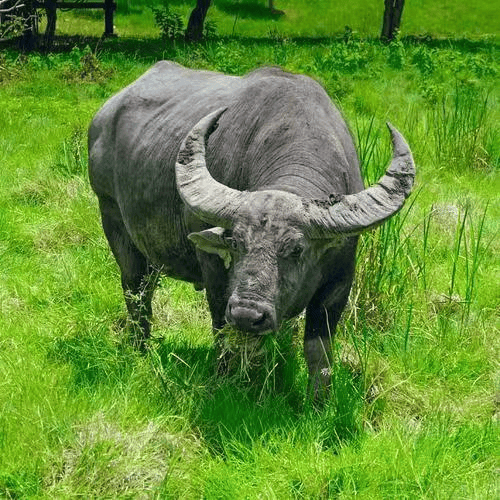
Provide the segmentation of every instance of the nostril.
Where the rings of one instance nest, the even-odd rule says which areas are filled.
[[[260,317],[253,320],[253,325],[256,327],[263,325],[267,320],[267,315],[265,312],[261,312],[263,313],[260,313]]]
[[[256,323],[262,320],[264,315],[259,311],[253,308],[241,307],[236,307],[232,306],[230,309],[230,313],[232,317],[236,320],[244,320],[251,323]]]
[[[240,304],[228,303],[227,312],[226,316],[229,323],[245,331],[256,333],[259,333],[273,329],[273,323],[271,315],[265,308],[257,304]]]

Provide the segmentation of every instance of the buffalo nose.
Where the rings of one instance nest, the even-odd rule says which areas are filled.
[[[271,309],[263,305],[252,303],[247,303],[233,300],[229,300],[226,312],[226,320],[232,325],[237,327],[242,330],[253,333],[261,333],[275,329],[273,317]]]

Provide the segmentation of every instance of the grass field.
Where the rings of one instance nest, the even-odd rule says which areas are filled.
[[[344,31],[345,26],[349,26],[354,32],[364,37],[379,37],[384,6],[383,1],[375,2],[327,2],[323,0],[316,2],[310,2],[303,0],[275,0],[275,8],[285,12],[285,16],[274,16],[267,10],[267,0],[242,0],[231,2],[227,0],[214,0],[209,10],[207,19],[216,23],[220,32],[227,35],[233,34],[239,37],[266,37],[270,30],[276,29],[290,36],[321,37],[328,37]],[[455,38],[470,37],[479,38],[498,37],[498,9],[495,3],[483,0],[474,2],[474,6],[469,7],[459,0],[450,0],[443,2],[436,2],[429,0],[414,0],[405,6],[401,31],[402,35],[429,35]],[[168,2],[140,0],[119,1],[115,24],[117,32],[122,36],[150,36],[153,17],[150,6],[160,7],[167,4],[186,19],[194,6],[195,2],[176,0]],[[77,33],[103,33],[103,14],[98,11],[88,11],[75,16],[71,11],[58,13],[60,32],[73,35]]]
[[[295,0],[275,4],[288,15],[270,19],[260,4],[247,6],[237,16],[233,5],[218,0],[208,17],[218,24],[215,38],[199,46],[163,42],[150,10],[134,2],[123,3],[115,21],[119,38],[100,42],[97,38],[71,41],[70,51],[26,55],[4,48],[0,57],[0,498],[34,498],[381,499],[492,499],[500,497],[500,224],[500,68],[498,23],[489,1],[466,8],[459,2],[407,2],[401,38],[388,46],[377,42],[382,6],[353,2],[350,9],[324,1],[313,4]],[[252,365],[241,352],[230,375],[218,378],[209,315],[203,293],[183,283],[164,278],[155,297],[154,335],[148,354],[140,354],[128,342],[119,274],[102,232],[96,200],[87,181],[86,131],[93,114],[107,99],[163,57],[188,66],[241,74],[263,64],[272,64],[319,79],[342,110],[356,140],[366,182],[376,181],[390,158],[389,136],[384,124],[388,119],[406,135],[418,166],[415,191],[402,213],[378,230],[361,238],[356,282],[334,344],[334,391],[323,409],[315,409],[306,398],[306,371],[301,351],[301,319],[286,325]],[[102,34],[103,20],[97,14],[60,13],[60,34],[95,36]],[[171,1],[171,8],[185,15],[192,5]],[[315,7],[322,8],[321,22],[315,21]]]

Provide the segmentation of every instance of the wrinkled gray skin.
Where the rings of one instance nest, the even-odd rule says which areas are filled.
[[[262,334],[277,330],[281,322],[306,310],[304,349],[314,396],[321,398],[329,384],[330,341],[348,298],[353,278],[358,234],[379,224],[401,208],[413,184],[414,172],[410,150],[398,132],[391,128],[395,153],[390,169],[378,184],[364,191],[358,160],[347,126],[321,86],[309,78],[270,68],[256,70],[243,78],[186,69],[173,63],[160,62],[134,83],[109,100],[96,115],[89,130],[90,180],[99,200],[104,231],[121,270],[122,284],[130,317],[139,328],[143,339],[149,337],[152,297],[156,281],[154,269],[160,269],[165,274],[206,288],[215,333],[228,322],[251,334]]]

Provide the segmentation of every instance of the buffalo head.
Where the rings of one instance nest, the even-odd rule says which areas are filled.
[[[200,250],[220,255],[229,271],[229,284],[226,320],[244,331],[260,334],[278,329],[281,322],[300,313],[308,304],[320,285],[327,266],[342,262],[342,254],[349,238],[379,225],[393,215],[402,207],[412,188],[415,172],[413,161],[409,148],[401,134],[389,124],[394,150],[393,159],[385,175],[374,185],[356,194],[333,196],[329,202],[312,200],[279,190],[240,191],[228,187],[215,180],[208,171],[205,160],[205,143],[224,110],[218,110],[208,115],[195,125],[184,140],[178,154],[176,165],[177,188],[184,203],[198,218],[214,227],[188,235]]]

